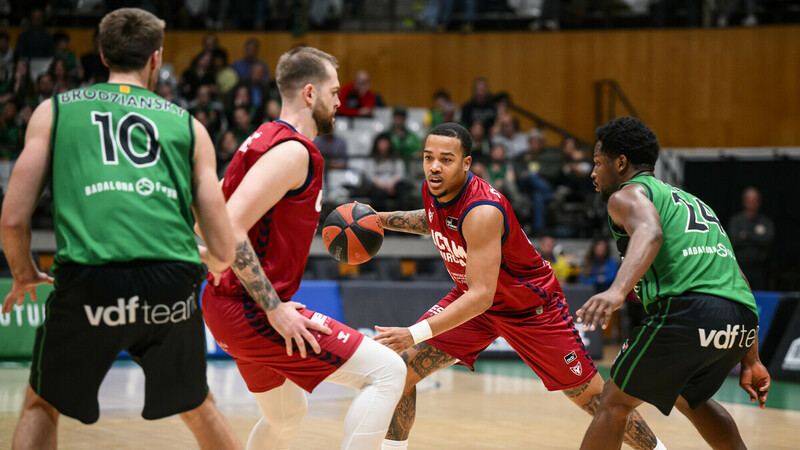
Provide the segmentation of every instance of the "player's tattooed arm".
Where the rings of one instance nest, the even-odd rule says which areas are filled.
[[[267,278],[249,239],[246,239],[237,245],[232,269],[254,301],[267,313],[282,303],[271,283]]]
[[[427,221],[425,217],[425,209],[419,209],[421,210],[409,211],[379,212],[378,215],[381,220],[383,227],[390,230],[410,233],[424,235],[430,234],[430,229]]]

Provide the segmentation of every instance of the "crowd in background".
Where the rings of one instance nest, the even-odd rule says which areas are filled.
[[[604,289],[613,280],[618,264],[609,247],[606,212],[591,183],[591,146],[571,136],[563,136],[560,146],[547,146],[544,132],[538,128],[520,129],[520,122],[510,110],[511,95],[492,92],[488,79],[474,79],[471,99],[458,105],[444,88],[433,93],[430,106],[413,108],[385,104],[378,90],[371,86],[368,70],[362,69],[350,80],[343,80],[337,130],[333,135],[316,137],[316,143],[326,159],[326,203],[323,214],[342,202],[357,198],[373,205],[377,210],[418,209],[422,178],[421,153],[425,131],[443,122],[456,121],[467,127],[473,138],[473,173],[485,179],[508,198],[527,234],[542,238],[541,250],[563,281],[583,282]],[[277,119],[280,112],[280,98],[270,65],[259,57],[259,39],[249,39],[236,57],[220,46],[211,32],[202,38],[202,51],[193,58],[190,67],[178,75],[164,69],[155,93],[189,111],[206,127],[216,144],[218,177],[223,178],[228,164],[243,141],[262,123]],[[28,24],[13,47],[8,35],[0,30],[0,188],[4,194],[13,164],[22,148],[25,130],[33,110],[41,102],[65,91],[107,81],[108,71],[101,61],[96,36],[93,50],[80,56],[71,50],[69,33],[50,33],[44,25],[44,11],[35,8],[30,12]],[[752,262],[753,270],[763,266],[774,232],[771,223],[753,212],[753,193],[745,194],[745,212],[733,220],[733,243],[745,245],[742,256]],[[551,238],[595,238],[585,255],[560,255],[552,250]],[[47,195],[34,216],[34,228],[52,228]],[[424,113],[410,120],[411,112]],[[764,275],[755,275],[759,285]]]

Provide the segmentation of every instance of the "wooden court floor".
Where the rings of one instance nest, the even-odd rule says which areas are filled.
[[[548,392],[521,362],[484,361],[478,364],[476,374],[459,368],[445,370],[432,376],[420,385],[416,423],[410,438],[410,449],[576,449],[591,419],[560,394]],[[120,449],[172,449],[197,448],[193,438],[177,416],[150,422],[141,418],[143,379],[140,368],[131,363],[117,363],[104,381],[100,395],[101,419],[90,427],[62,416],[59,426],[59,447],[67,449],[115,448]],[[720,399],[736,420],[746,444],[752,449],[800,449],[795,436],[800,419],[800,385],[784,383],[782,388],[771,393],[768,403],[778,406],[761,410],[748,404],[736,404]],[[293,449],[339,449],[343,416],[355,391],[323,382],[309,398],[309,410]],[[221,409],[244,443],[251,428],[259,416],[258,410],[232,362],[210,362],[208,373],[210,386]],[[29,370],[26,366],[0,368],[0,448],[9,448],[21,404]],[[654,431],[669,449],[701,449],[707,446],[686,419],[675,411],[667,418],[648,404],[639,409]],[[737,393],[736,379],[731,379],[722,393],[737,401],[746,401],[745,392]]]

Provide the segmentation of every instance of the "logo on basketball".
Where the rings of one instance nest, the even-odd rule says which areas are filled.
[[[155,186],[153,182],[147,178],[140,178],[135,184],[135,188],[138,193],[143,196],[148,196],[152,194],[155,190]]]

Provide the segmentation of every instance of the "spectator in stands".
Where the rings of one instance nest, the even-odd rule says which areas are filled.
[[[545,233],[540,239],[539,246],[537,248],[542,258],[549,262],[551,267],[560,283],[569,283],[574,282],[577,267],[573,264],[574,258],[572,255],[565,255],[562,250],[561,246],[557,244],[555,238]]]
[[[420,155],[422,143],[419,137],[408,129],[406,125],[407,111],[404,106],[398,105],[393,108],[392,125],[389,133],[394,153],[407,160],[418,157]]]
[[[264,117],[263,122],[270,122],[279,119],[281,109],[281,105],[278,100],[274,98],[270,98],[267,102],[264,109]]]
[[[258,58],[260,43],[256,38],[251,38],[246,41],[244,48],[244,53],[243,58],[233,63],[231,67],[236,71],[239,80],[243,80],[250,77],[253,66],[258,65],[262,66],[267,80],[271,80],[269,65],[264,61]]]
[[[761,199],[760,191],[754,187],[747,187],[742,194],[742,200],[743,210],[736,214],[731,218],[727,229],[735,255],[740,267],[747,278],[753,290],[767,289],[767,273],[770,250],[775,234],[773,221],[767,216],[760,213]]]
[[[223,96],[238,84],[239,80],[237,73],[232,67],[228,66],[227,54],[224,52],[212,52],[212,66],[216,82],[216,93]]]
[[[473,140],[473,144],[472,153],[473,161],[487,163],[490,156],[491,145],[489,137],[487,136],[483,122],[479,120],[474,120],[470,126],[469,130]]]
[[[507,152],[506,147],[502,144],[498,143],[491,146],[489,162],[486,165],[486,178],[483,178],[508,199],[518,217],[524,217],[528,215],[530,209],[527,203],[522,201],[522,197],[517,185],[517,182],[513,167],[510,161],[507,157]]]
[[[101,83],[107,81],[109,74],[109,69],[104,65],[100,56],[100,46],[98,34],[98,30],[95,30],[93,38],[93,49],[81,56],[80,64],[84,72],[82,80],[81,79],[83,85],[92,85],[96,83]]]
[[[266,75],[264,66],[255,64],[252,69],[250,76],[241,82],[249,89],[250,97],[254,110],[259,112],[254,114],[254,123],[261,123],[264,115],[265,106],[270,99],[270,79],[268,73]]]
[[[20,33],[17,39],[17,46],[16,50],[17,58],[48,58],[52,57],[54,53],[52,36],[44,27],[44,17],[42,9],[38,8],[34,8],[31,12],[29,25],[24,31]]]
[[[720,27],[727,27],[730,19],[739,7],[743,0],[728,0],[725,4],[717,20],[717,25]],[[756,15],[756,0],[744,0],[746,12],[746,15],[742,22],[742,26],[751,27],[758,25],[758,21]]]
[[[200,86],[207,85],[216,86],[216,78],[213,72],[212,61],[212,52],[205,52],[193,62],[192,66],[183,72],[179,86],[181,96],[190,102],[195,99],[198,90]]]
[[[17,122],[18,109],[15,103],[10,102],[5,103],[0,111],[0,160],[15,160],[19,154],[22,148],[23,137],[21,128]]]
[[[528,151],[528,139],[526,135],[518,131],[517,124],[513,117],[508,112],[498,117],[495,132],[490,139],[493,146],[499,144],[503,145],[508,151],[509,158],[516,158]]]
[[[611,257],[608,241],[604,238],[599,238],[592,241],[591,247],[587,253],[579,278],[580,284],[593,285],[598,292],[604,291],[610,287],[615,277],[620,265],[618,261]]]
[[[217,173],[219,180],[223,179],[228,166],[239,146],[238,138],[232,130],[229,130],[223,133],[216,148],[217,163]]]
[[[532,224],[533,231],[541,231],[547,224],[547,206],[555,197],[553,187],[541,174],[542,165],[540,160],[541,150],[541,139],[543,135],[539,129],[533,132],[535,138],[532,146],[514,159],[514,166],[517,173],[520,191],[530,199],[532,206]],[[556,170],[561,170],[559,165]],[[529,134],[529,143],[531,134]]]
[[[433,27],[438,31],[445,31],[451,20],[453,13],[457,7],[463,6],[464,11],[464,22],[461,27],[462,32],[470,32],[474,29],[474,25],[478,4],[478,0],[465,0],[461,3],[454,0],[429,0],[418,19],[423,24]]]
[[[49,67],[47,72],[52,78],[55,92],[58,92],[63,89],[68,90],[75,88],[75,80],[69,75],[67,66],[63,59],[53,59],[53,60]]]
[[[576,202],[583,202],[588,194],[594,192],[594,187],[590,175],[594,166],[589,159],[586,151],[577,145],[575,138],[571,137],[566,137],[562,143],[562,177],[559,184],[568,188],[566,200]]]
[[[48,73],[43,73],[38,76],[36,82],[36,96],[28,102],[30,106],[35,107],[35,106],[52,97],[55,92],[55,87],[52,75]]]
[[[174,94],[173,86],[169,83],[165,82],[161,82],[156,86],[155,93],[164,99],[173,103],[185,109],[188,109],[188,104],[186,100],[179,96]]]
[[[337,112],[338,115],[351,117],[372,117],[374,108],[384,106],[381,96],[373,91],[370,86],[370,78],[368,72],[362,69],[356,72],[353,82],[343,85],[339,93],[341,105]]]
[[[236,108],[244,107],[251,118],[256,114],[256,110],[250,98],[250,91],[247,86],[240,84],[235,87],[228,95],[228,101],[225,109],[228,116],[228,124],[235,123],[234,112]]]
[[[8,33],[4,31],[0,31],[0,67],[4,72],[0,74],[1,75],[6,75],[10,78],[13,73],[13,66],[15,58],[14,51],[10,46],[10,39]]]
[[[473,97],[462,106],[461,121],[466,126],[470,126],[475,120],[479,120],[483,123],[485,130],[490,130],[494,124],[497,115],[495,106],[489,90],[488,81],[484,78],[480,77],[475,79],[473,83]]]
[[[434,93],[433,100],[433,106],[428,111],[425,116],[424,121],[425,126],[430,129],[442,123],[453,121],[453,117],[448,117],[449,110],[454,113],[455,108],[450,98],[450,94],[444,89],[439,89]]]
[[[208,33],[203,37],[202,44],[203,50],[195,58],[195,59],[201,56],[205,52],[211,52],[212,58],[216,57],[220,57],[227,62],[228,57],[226,49],[220,47],[218,41],[217,36],[213,33]]]
[[[347,169],[347,144],[345,140],[334,133],[330,133],[323,135],[319,135],[315,138],[314,143],[318,148],[324,159],[326,169]]]
[[[557,147],[545,146],[545,134],[541,129],[533,128],[527,133],[528,141],[528,147],[527,152],[518,158],[529,171],[538,174],[552,186],[555,186],[561,178],[562,168],[561,150]]]
[[[33,98],[35,94],[35,86],[30,74],[28,62],[21,58],[14,66],[13,74],[9,82],[5,86],[3,92],[0,92],[0,104],[8,102],[15,102],[19,108],[28,103],[29,99]]]
[[[391,210],[401,207],[390,202],[404,199],[408,186],[405,181],[406,173],[404,162],[394,154],[389,133],[384,132],[378,134],[374,139],[370,157],[363,168],[371,204],[377,210]]]
[[[70,49],[70,39],[69,35],[63,32],[58,32],[53,35],[54,45],[54,56],[55,60],[60,60],[64,62],[66,68],[67,74],[73,81],[69,84],[74,86],[77,82],[83,78],[83,69],[79,60],[74,51]],[[56,78],[56,85],[60,84],[57,77]]]
[[[218,102],[212,100],[212,87],[209,85],[201,85],[197,91],[197,95],[194,101],[190,102],[189,107],[189,112],[196,116],[202,112],[207,118],[208,124],[204,123],[212,139],[217,136],[220,130],[227,128],[227,122],[223,106]]]
[[[236,138],[239,145],[245,141],[256,128],[252,122],[252,117],[249,109],[244,106],[236,106],[233,112],[233,125],[232,130]]]

